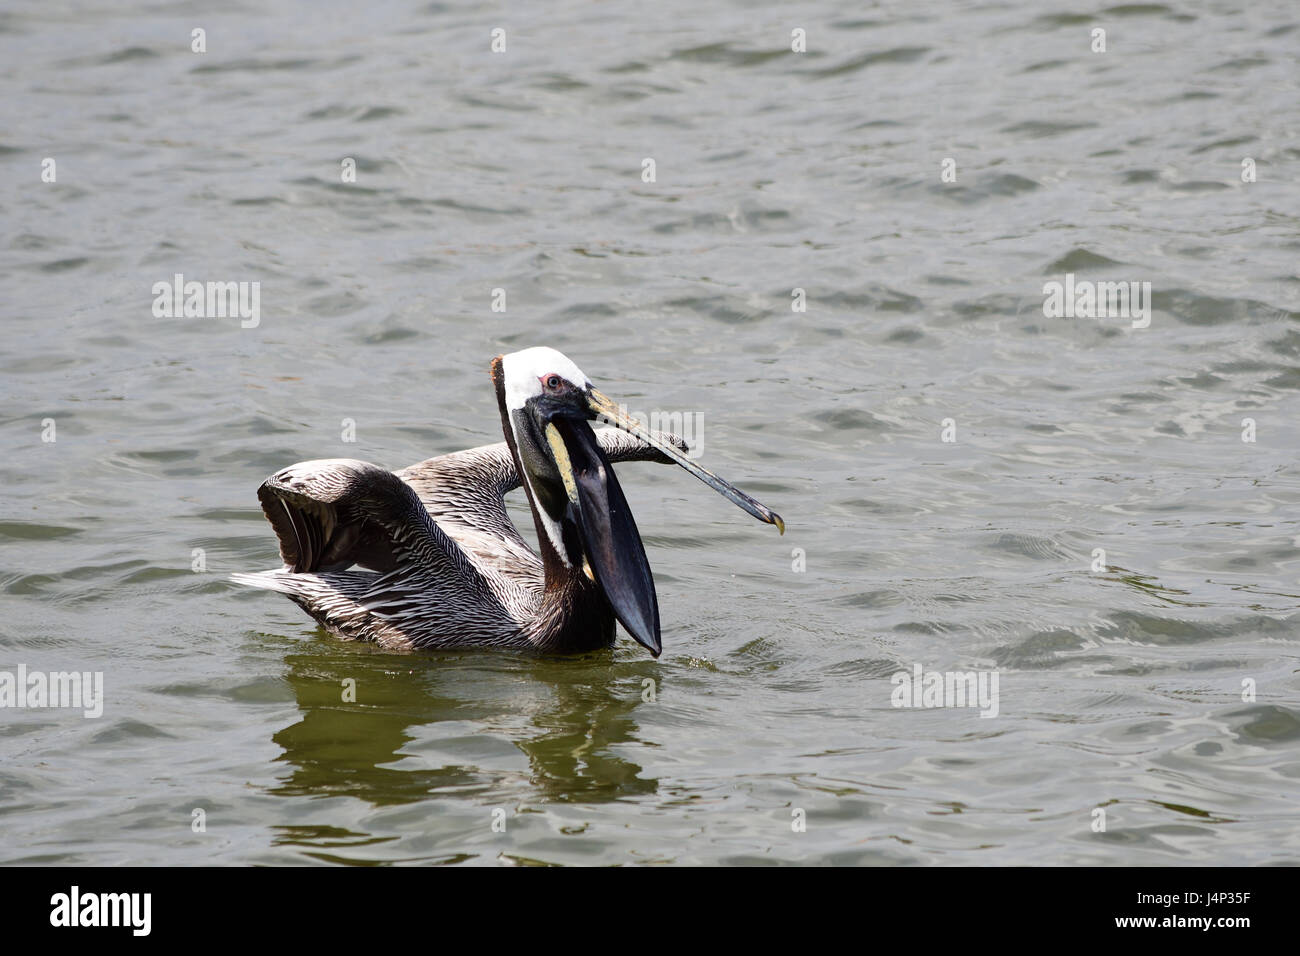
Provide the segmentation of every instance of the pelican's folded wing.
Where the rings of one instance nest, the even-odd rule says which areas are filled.
[[[281,555],[287,569],[295,573],[340,571],[355,564],[382,573],[403,565],[435,575],[464,571],[468,566],[459,547],[437,526],[412,488],[391,472],[369,463],[351,459],[331,459],[300,462],[271,475],[258,489],[259,500],[278,537]]]

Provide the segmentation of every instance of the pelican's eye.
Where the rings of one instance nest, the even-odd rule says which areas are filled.
[[[543,384],[546,390],[554,393],[560,391],[564,382],[558,375],[553,374],[543,377]]]

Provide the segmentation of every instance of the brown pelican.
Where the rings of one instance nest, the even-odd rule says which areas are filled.
[[[238,582],[286,594],[321,624],[341,636],[407,649],[485,646],[573,653],[612,645],[616,619],[656,657],[662,649],[657,598],[642,542],[611,463],[641,460],[676,463],[752,515],[785,531],[781,517],[687,457],[681,438],[645,429],[594,387],[574,363],[555,349],[536,347],[496,357],[490,365],[506,441],[436,457],[396,472],[350,458],[298,462],[272,475],[257,490],[264,512],[278,536],[284,569],[232,576]],[[528,547],[508,517],[503,496],[522,484],[536,525],[540,557]],[[594,431],[588,422],[598,418],[618,428]]]

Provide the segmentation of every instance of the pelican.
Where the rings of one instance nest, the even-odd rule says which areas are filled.
[[[686,443],[677,436],[646,429],[598,390],[570,359],[552,348],[535,347],[496,357],[490,367],[506,441],[432,458],[395,472],[353,458],[304,461],[276,472],[257,489],[261,505],[278,538],[283,569],[231,576],[240,583],[285,594],[333,634],[397,649],[490,647],[572,654],[613,645],[616,620],[656,658],[662,649],[657,598],[643,544],[613,469],[613,462],[650,461],[679,465],[745,511],[784,532],[782,517],[687,457]],[[503,496],[522,484],[534,519],[540,555],[529,548],[508,516]],[[616,427],[596,432],[589,423],[597,418]]]

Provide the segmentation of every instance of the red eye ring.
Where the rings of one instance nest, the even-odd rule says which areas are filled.
[[[546,388],[552,391],[556,391],[560,389],[561,385],[561,379],[556,374],[552,374],[546,377],[545,376],[543,383]]]

